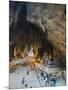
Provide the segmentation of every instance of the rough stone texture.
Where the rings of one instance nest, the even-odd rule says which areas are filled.
[[[19,44],[20,47],[20,43],[22,46],[24,42],[28,42],[29,44],[29,41],[33,42],[33,43],[35,42],[44,41],[41,39],[41,41],[40,41],[40,38],[42,38],[43,38],[43,35],[48,38],[46,39],[51,42],[50,43],[54,46],[54,48],[56,53],[60,60],[60,63],[62,59],[62,63],[65,63],[66,49],[66,8],[65,4],[54,4],[38,3],[19,3],[15,2],[13,5],[9,5],[12,6],[12,9],[10,9],[10,37],[11,41],[10,39],[10,44],[16,43],[15,42]],[[41,28],[42,32],[43,33],[44,31],[44,34],[42,34],[40,36],[40,29],[35,27],[36,25]],[[23,20],[26,20],[27,23],[25,25],[21,25],[23,24]],[[23,11],[26,7],[26,14],[24,14],[24,11]],[[19,30],[18,28],[22,27],[20,28],[23,28]],[[21,7],[23,8],[24,6],[24,9],[21,9]],[[35,45],[35,46],[39,46],[37,45],[39,44]],[[26,17],[26,19],[23,18]],[[29,30],[29,35],[28,33]],[[23,33],[22,31],[23,29]],[[29,40],[27,39],[29,38]],[[45,41],[46,43],[46,40]],[[15,48],[15,45],[14,46]]]
[[[66,29],[66,18],[65,9],[65,5],[55,4],[47,4],[33,3],[28,3],[27,6],[27,20],[38,25],[40,27],[41,27],[44,32],[45,32],[46,29],[48,33],[48,38],[53,44],[58,51],[60,53],[64,55],[65,55],[65,48],[66,42],[65,44]]]

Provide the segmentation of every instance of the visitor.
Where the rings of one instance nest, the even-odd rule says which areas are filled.
[[[64,79],[66,82],[66,71],[64,69]]]
[[[27,75],[29,75],[29,69],[27,72]]]
[[[29,58],[30,57],[34,57],[33,48],[32,46],[28,53]]]
[[[55,86],[56,84],[56,76],[52,76],[51,79],[51,86]]]
[[[27,85],[29,84],[25,84],[25,87],[29,86]]]
[[[41,78],[42,76],[45,80],[45,77],[43,73],[43,71],[41,71]]]
[[[47,76],[46,78],[45,76],[45,86],[47,86],[48,80]]]
[[[25,82],[24,78],[23,77],[22,84],[22,86]]]
[[[51,75],[51,82],[50,80],[51,85],[52,87],[54,83],[53,82],[53,77]]]
[[[45,74],[46,74],[45,77],[45,84],[46,86],[49,82],[49,79],[47,71]]]
[[[38,78],[39,80],[39,75]]]
[[[33,86],[29,87],[32,88],[32,87]]]
[[[48,55],[45,59],[45,65],[48,65],[48,59],[49,61]]]

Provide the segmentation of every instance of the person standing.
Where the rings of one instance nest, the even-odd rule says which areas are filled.
[[[23,77],[22,84],[22,86],[25,82],[24,78]]]
[[[51,86],[56,86],[56,76],[52,76],[51,79]]]

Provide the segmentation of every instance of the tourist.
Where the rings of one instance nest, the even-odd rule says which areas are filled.
[[[47,71],[45,74],[45,82],[46,86],[48,82],[49,84],[49,79]]]
[[[66,71],[64,69],[64,80],[66,80]]]
[[[42,76],[45,80],[45,77],[43,73],[43,71],[41,71],[41,78]]]
[[[28,69],[27,74],[28,76],[30,71]]]
[[[22,84],[22,86],[25,82],[24,78],[23,77]]]
[[[45,65],[48,65],[49,58],[50,57],[46,56],[45,61]]]
[[[34,57],[33,48],[34,47],[31,47],[28,53],[29,58],[30,57]]]
[[[51,86],[55,86],[56,84],[56,76],[52,76],[51,79]]]
[[[45,86],[47,86],[48,80],[47,76],[46,78],[45,76]]]
[[[51,75],[51,82],[50,80],[51,85],[52,87],[54,83],[53,82],[53,77]]]
[[[33,86],[29,87],[32,88],[32,87]]]
[[[27,85],[29,84],[25,84],[25,87],[29,86]]]

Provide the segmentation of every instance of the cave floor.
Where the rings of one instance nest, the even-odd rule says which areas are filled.
[[[64,71],[60,68],[62,67],[53,67],[51,68],[50,66],[50,68],[47,66],[42,65],[38,64],[40,65],[36,64],[35,67],[36,65],[35,70],[34,68],[33,70],[31,65],[23,66],[18,66],[16,70],[13,72],[9,74],[9,82],[10,80],[9,84],[9,88],[13,89],[28,88],[35,88],[46,87],[50,87],[51,85],[50,81],[48,84],[46,84],[44,79],[42,78],[40,74],[42,72],[40,70],[44,70],[45,73],[45,71],[49,74],[53,74],[57,76],[58,77],[60,76],[60,78],[58,78],[57,77],[56,84],[55,86],[65,86],[66,84],[64,79],[62,78],[61,77],[61,72]],[[24,81],[23,79],[24,77]],[[40,66],[40,69],[39,68]]]

